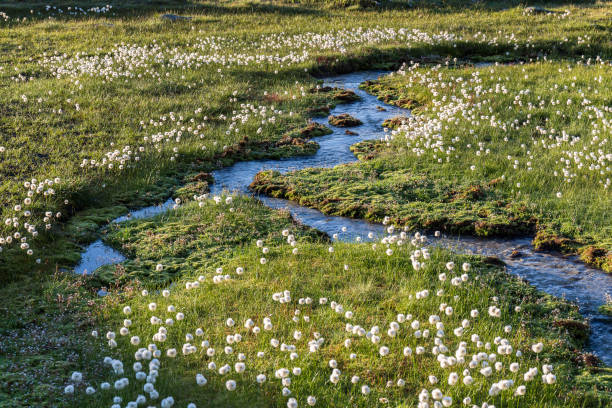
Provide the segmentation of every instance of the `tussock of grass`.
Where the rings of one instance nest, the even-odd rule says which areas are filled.
[[[96,271],[94,279],[103,285],[107,285],[138,280],[149,284],[164,285],[185,275],[194,275],[205,272],[217,267],[224,258],[230,257],[243,251],[243,246],[252,241],[253,237],[258,237],[267,241],[277,242],[282,240],[280,233],[282,229],[293,227],[300,231],[306,240],[325,237],[313,230],[305,230],[297,226],[287,212],[272,211],[259,202],[239,197],[235,200],[235,211],[219,212],[213,201],[204,201],[202,208],[192,205],[172,211],[165,215],[146,221],[133,221],[123,224],[112,225],[104,234],[105,242],[129,256],[130,260],[120,265],[106,266]],[[155,271],[155,266],[162,262],[165,266],[162,272]]]
[[[545,53],[552,59],[602,56],[609,59],[612,54],[609,38],[610,6],[604,2],[582,2],[578,5],[553,4],[546,7],[561,13],[526,16],[520,2],[482,2],[465,8],[465,2],[384,2],[379,5],[358,1],[294,2],[120,1],[107,13],[70,14],[67,7],[89,8],[103,5],[92,0],[53,2],[62,12],[35,1],[3,1],[0,8],[0,46],[0,146],[7,150],[0,154],[0,220],[15,216],[14,205],[24,202],[24,181],[61,177],[61,183],[54,185],[56,194],[34,202],[31,208],[40,234],[33,243],[35,256],[28,256],[15,244],[0,252],[0,337],[0,406],[110,406],[108,396],[79,400],[60,395],[70,372],[83,367],[87,381],[99,381],[108,374],[97,363],[103,352],[84,337],[95,325],[114,323],[124,300],[137,307],[145,300],[134,297],[138,286],[177,282],[218,265],[246,265],[248,273],[232,285],[209,286],[197,296],[198,306],[181,290],[178,303],[212,325],[226,310],[241,318],[256,308],[286,316],[289,312],[269,302],[269,290],[288,288],[317,295],[331,291],[355,305],[355,309],[381,319],[393,310],[413,305],[403,296],[415,286],[431,285],[430,276],[405,274],[405,254],[392,260],[383,256],[365,258],[366,246],[338,245],[338,252],[358,268],[342,274],[338,257],[329,258],[317,234],[300,231],[301,258],[287,255],[274,226],[293,225],[286,215],[272,212],[247,201],[236,204],[241,213],[211,219],[217,212],[188,207],[157,220],[126,224],[125,229],[108,230],[108,241],[134,256],[117,269],[107,268],[88,278],[55,272],[78,262],[83,246],[99,236],[99,228],[110,219],[133,208],[159,203],[171,196],[186,199],[208,190],[210,170],[242,160],[313,153],[318,146],[309,139],[326,132],[307,124],[310,115],[327,116],[331,105],[355,99],[354,93],[333,89],[317,92],[315,75],[370,69],[391,69],[410,61],[453,63],[453,58],[498,62],[535,59]],[[221,53],[243,53],[262,36],[277,35],[287,38],[307,32],[335,35],[339,27],[349,30],[380,27],[418,29],[430,34],[445,31],[464,37],[461,41],[410,44],[400,41],[353,44],[341,50],[312,49],[306,62],[293,65],[201,65],[196,69],[166,68],[160,78],[134,77],[112,80],[99,76],[57,77],[40,61],[49,56],[108,56],[117,44],[150,45],[153,40],[167,48],[185,50],[200,37],[228,38]],[[594,406],[606,404],[601,394],[610,388],[595,369],[585,373],[574,383],[577,368],[568,362],[579,344],[559,327],[552,327],[549,318],[580,320],[571,306],[548,297],[538,301],[534,290],[516,281],[501,301],[525,299],[525,305],[534,303],[520,331],[531,340],[546,339],[551,361],[558,365],[560,385],[530,395],[529,406]],[[144,155],[137,168],[124,171],[81,169],[82,159],[100,158],[107,152],[128,145],[135,149],[145,136],[178,128],[167,121],[171,111],[183,124],[209,117],[200,138],[187,138]],[[284,404],[274,388],[248,386],[228,399],[218,381],[198,396],[215,406]],[[351,404],[369,406],[376,398],[364,399],[347,384],[338,389],[328,389],[322,376],[310,384],[297,382],[293,390],[300,393],[321,387],[323,399],[340,406],[351,395]],[[259,119],[229,130],[229,119],[245,103],[282,111],[258,133]],[[176,365],[163,374],[177,381],[160,383],[161,389],[179,389],[182,402],[193,390],[193,376],[200,362],[193,360],[186,371]],[[245,231],[258,231],[272,243],[273,268],[258,275],[252,239]],[[353,366],[370,370],[363,377],[376,383],[391,366],[371,358]],[[495,285],[508,285],[508,277],[482,264],[482,274],[493,278],[482,294],[487,296]],[[384,153],[384,144],[362,144],[362,155],[372,160]],[[326,328],[336,328],[338,317],[323,309],[314,312]],[[47,234],[40,212],[62,213]],[[150,268],[162,252],[168,268],[158,275]],[[159,17],[166,13],[192,16],[191,21],[168,22]],[[571,235],[577,224],[565,222],[550,228]],[[322,368],[323,363],[315,359],[302,367],[310,374]],[[101,301],[94,293],[104,283],[112,294]],[[13,229],[2,222],[0,236],[6,237]],[[395,388],[391,393],[394,401],[407,397]],[[387,181],[406,176],[396,168]],[[272,52],[284,55],[290,48],[282,46]],[[407,374],[411,365],[391,368]],[[442,188],[450,191],[449,182],[436,181]],[[236,298],[250,308],[236,309]],[[175,230],[164,228],[161,221],[169,221]],[[571,394],[588,387],[589,394]],[[260,343],[247,342],[250,351]],[[471,184],[484,187],[480,179]],[[442,251],[435,256],[451,257]],[[570,16],[561,17],[566,7]],[[477,200],[472,205],[487,207]]]
[[[537,234],[533,243],[538,249],[580,254],[584,262],[607,271],[611,271],[609,234],[612,221],[608,210],[612,205],[609,183],[609,162],[603,158],[609,149],[605,139],[591,138],[598,128],[593,126],[594,115],[577,102],[587,98],[604,113],[611,96],[607,88],[601,88],[599,81],[611,82],[609,65],[567,64],[556,62],[540,62],[497,67],[442,69],[431,75],[429,68],[413,68],[363,84],[364,88],[389,103],[402,105],[407,101],[418,100],[421,108],[412,114],[435,118],[444,97],[448,104],[455,97],[466,97],[470,108],[485,103],[469,121],[463,116],[439,130],[439,140],[410,140],[404,135],[413,129],[406,118],[397,118],[385,124],[394,129],[388,141],[360,143],[353,150],[363,162],[329,169],[308,169],[283,175],[270,172],[259,174],[252,186],[255,191],[290,199],[330,214],[362,218],[379,221],[388,216],[395,222],[412,228],[443,229],[449,232],[482,236]],[[589,165],[571,166],[571,183],[563,175],[564,161],[576,150],[599,157],[600,171],[588,170]],[[493,89],[501,83],[506,88],[489,103],[471,87],[464,96],[459,92],[461,80],[475,77],[483,80],[476,86],[482,90]],[[567,141],[554,148],[543,148],[541,141],[560,140],[561,135],[541,136],[542,132],[564,132]],[[439,79],[450,86],[435,88],[435,95],[430,80],[414,80],[419,76]],[[493,127],[482,116],[512,125]],[[575,103],[537,105],[552,99]],[[528,96],[519,105],[515,97],[523,92]],[[603,133],[609,133],[603,118]],[[520,125],[516,130],[511,123]]]
[[[154,270],[153,259],[169,270],[181,269],[182,277],[174,279],[168,299],[153,289],[144,297],[136,290],[109,295],[99,317],[101,337],[108,330],[117,332],[124,317],[122,310],[126,304],[132,306],[130,335],[117,337],[119,347],[106,353],[129,364],[137,347],[128,344],[130,336],[138,335],[145,343],[159,328],[149,323],[150,315],[172,319],[176,313],[166,313],[166,306],[172,305],[187,317],[168,327],[168,340],[157,345],[165,351],[170,348],[182,349],[186,334],[201,326],[205,334],[190,342],[199,349],[195,354],[171,359],[163,356],[159,380],[154,384],[161,396],[172,395],[179,406],[192,402],[217,406],[239,406],[248,400],[252,406],[285,406],[287,400],[279,395],[273,371],[281,367],[301,367],[302,375],[292,377],[291,394],[303,403],[307,395],[315,395],[322,405],[342,405],[349,401],[356,406],[372,406],[380,398],[388,398],[392,404],[410,404],[433,373],[444,382],[449,369],[442,370],[430,355],[403,357],[402,347],[434,342],[416,339],[407,323],[402,325],[397,338],[390,338],[383,333],[381,343],[377,345],[344,332],[345,323],[385,327],[398,313],[411,314],[426,327],[429,314],[439,314],[439,303],[446,303],[454,308],[454,316],[443,318],[447,333],[444,342],[451,350],[463,339],[452,336],[452,330],[466,317],[472,322],[466,336],[470,348],[469,336],[477,332],[484,341],[492,341],[508,323],[514,329],[502,335],[527,356],[521,362],[522,372],[532,366],[553,363],[559,384],[545,387],[537,380],[528,384],[528,395],[514,402],[506,395],[491,399],[486,394],[488,386],[440,386],[457,401],[468,395],[475,400],[541,407],[582,406],[596,395],[587,395],[573,381],[581,371],[579,350],[585,339],[585,327],[574,305],[543,294],[478,257],[457,256],[443,250],[434,250],[425,270],[415,271],[410,264],[411,246],[395,247],[393,255],[386,255],[384,244],[373,250],[370,244],[333,244],[335,251],[329,254],[328,245],[286,221],[255,229],[256,235],[239,233],[274,217],[281,221],[285,215],[265,208],[251,199],[241,198],[229,204],[206,202],[202,208],[194,203],[151,221],[137,220],[120,227],[111,236],[110,241],[127,243],[126,250],[142,261],[123,263],[127,275],[142,268]],[[458,287],[438,281],[438,274],[446,270],[445,263],[451,260],[456,263],[471,262],[470,280]],[[219,367],[226,363],[233,367],[237,353],[246,353],[246,373],[222,376],[205,367],[212,360]],[[250,317],[260,327],[263,317],[270,317],[275,327],[256,336],[241,326]],[[95,398],[84,396],[81,389],[77,400],[93,407],[104,406],[114,393],[99,391]],[[320,296],[341,304],[356,315],[351,320],[318,303]],[[336,359],[343,374],[340,384],[330,385],[326,366],[328,359]],[[272,338],[297,346],[298,359],[290,361],[288,352],[281,352],[269,345]],[[303,348],[317,330],[326,340],[318,353],[310,353]],[[243,340],[232,345],[234,352],[228,356],[222,353],[226,335],[241,332]],[[292,248],[278,232],[283,227],[296,234],[298,255],[291,254]],[[292,304],[280,304],[272,300],[272,293],[291,291]],[[200,345],[200,340],[207,340],[217,351],[216,357],[207,357]],[[489,317],[485,311],[493,303],[503,310],[501,319]],[[127,398],[141,389],[141,384],[131,381],[129,387],[119,393]],[[537,357],[529,348],[538,340],[544,343],[545,351]],[[408,381],[406,388],[386,387],[387,380],[396,381],[400,378]],[[227,393],[224,382],[231,378],[238,382],[237,392]],[[195,373],[202,373],[209,381],[203,388],[195,385]],[[427,288],[431,294],[425,300],[415,300],[414,293]],[[522,374],[512,374],[506,369],[501,376],[522,383]],[[185,289],[185,285],[201,276],[205,276],[197,289]],[[212,276],[229,273],[231,280],[214,284]],[[371,385],[373,392],[367,397],[360,394],[361,383]],[[379,357],[377,348],[388,345],[392,353],[386,357]],[[262,386],[256,385],[255,376],[265,373],[269,380]],[[262,239],[269,252],[265,255],[255,244],[255,239]],[[297,299],[307,297],[314,299],[313,305],[298,305]],[[606,385],[596,387],[597,398],[605,398]],[[473,320],[468,314],[475,308],[481,311],[481,316]],[[505,366],[517,358],[511,356],[499,357]],[[349,380],[353,374],[362,378],[358,385],[352,385]],[[353,346],[347,349],[342,344],[347,337],[353,338]],[[237,326],[229,329],[224,323],[230,316]],[[295,329],[303,333],[301,341],[292,338]],[[157,312],[147,310],[150,302],[157,302]],[[236,275],[236,267],[244,267],[244,274]],[[265,358],[256,358],[257,351],[265,351]],[[436,297],[436,291],[442,288],[445,294]],[[259,262],[262,256],[268,261],[264,266]],[[349,358],[350,352],[358,354],[355,360]],[[224,272],[213,272],[221,266]],[[107,341],[93,339],[96,344]]]

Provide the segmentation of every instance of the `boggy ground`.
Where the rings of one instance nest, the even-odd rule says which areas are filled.
[[[306,126],[309,114],[325,114],[330,98],[318,92],[308,92],[316,83],[312,75],[377,67],[389,67],[418,58],[429,61],[455,57],[497,61],[534,58],[546,54],[550,58],[610,56],[607,32],[610,11],[607,3],[587,2],[574,6],[559,5],[548,7],[561,13],[528,15],[522,7],[500,8],[496,2],[468,8],[422,2],[407,8],[395,3],[364,11],[343,9],[301,5],[190,2],[186,4],[170,1],[152,5],[136,1],[113,5],[113,9],[76,12],[70,2],[56,3],[49,9],[35,2],[3,2],[2,47],[6,51],[0,75],[5,91],[0,95],[1,199],[2,217],[1,236],[12,236],[10,245],[3,244],[1,280],[12,280],[30,268],[38,270],[73,264],[78,255],[72,239],[61,233],[62,224],[79,212],[122,205],[131,209],[170,196],[174,187],[188,175],[231,163],[232,150],[226,150],[246,139],[254,146],[276,144],[288,130]],[[172,23],[159,17],[162,13],[192,13],[193,20]],[[27,189],[39,192],[25,205]],[[79,5],[86,10],[96,6],[90,1]],[[307,152],[316,147],[308,143]]]
[[[296,201],[303,205],[315,207],[328,214],[362,218],[380,222],[386,217],[393,223],[414,229],[443,230],[451,233],[481,236],[535,235],[534,244],[538,249],[580,254],[584,262],[612,273],[612,243],[610,239],[612,196],[610,149],[610,87],[602,85],[612,83],[610,62],[582,61],[576,62],[537,62],[499,66],[458,68],[406,66],[395,74],[364,83],[362,87],[386,102],[413,109],[413,117],[395,118],[384,123],[392,131],[385,133],[384,140],[359,143],[352,147],[360,162],[328,169],[307,169],[282,175],[269,171],[258,174],[251,187],[257,192]]]
[[[160,374],[154,385],[161,399],[172,396],[176,405],[242,406],[247,400],[253,406],[287,406],[287,398],[280,395],[280,380],[274,378],[274,372],[282,367],[301,367],[301,375],[291,375],[290,394],[304,406],[308,395],[316,396],[318,405],[344,405],[365,406],[414,403],[421,388],[433,388],[426,377],[434,375],[441,380],[438,386],[457,403],[469,396],[474,401],[535,407],[604,406],[610,396],[607,370],[593,366],[598,360],[580,351],[588,330],[574,305],[541,293],[503,271],[493,261],[473,256],[458,256],[444,250],[433,250],[421,269],[415,270],[411,258],[419,244],[351,244],[330,242],[328,238],[293,223],[287,213],[271,210],[252,198],[222,196],[222,200],[202,199],[149,220],[133,220],[109,229],[106,242],[123,251],[132,259],[119,265],[99,270],[85,281],[87,285],[112,276],[129,290],[111,288],[108,297],[98,300],[93,311],[98,338],[89,336],[92,349],[105,344],[107,330],[115,333],[118,346],[105,352],[124,363],[126,375],[113,375],[111,366],[85,361],[70,366],[84,374],[84,382],[77,385],[73,402],[95,407],[108,405],[115,394],[130,402],[143,393],[142,384],[131,375],[135,347],[129,339],[138,335],[145,347],[160,326],[150,324],[151,316],[161,317],[168,331],[167,340],[155,342],[163,351]],[[499,335],[509,340],[514,349],[511,356],[499,356],[505,368],[489,379],[474,371],[475,386],[447,386],[446,379],[451,371],[463,371],[460,367],[441,368],[428,350],[423,355],[403,356],[403,347],[433,346],[433,339],[417,339],[409,325],[412,320],[421,320],[421,330],[429,328],[428,315],[441,313],[447,334],[443,342],[452,351],[465,339],[470,350],[479,350],[469,337],[477,333],[484,343]],[[495,377],[514,379],[515,387],[523,383],[522,374],[529,367],[552,363],[558,384],[544,386],[539,378],[527,384],[525,397],[512,397],[512,390],[491,398],[487,392]],[[344,331],[346,323],[381,327],[380,345]],[[394,338],[384,333],[398,313],[411,316]],[[128,376],[131,384],[119,391],[102,391],[99,384]],[[326,366],[333,358],[342,372],[340,383],[334,386],[328,379],[332,369]],[[320,297],[340,303],[351,316],[336,312],[327,305],[319,305]],[[296,347],[296,357],[271,345],[272,338]],[[451,333],[466,317],[471,324],[462,338]],[[317,352],[307,350],[317,331],[325,339]],[[234,372],[239,353],[245,354],[246,372]],[[289,303],[275,302],[273,293],[291,292]],[[262,329],[257,335],[242,326],[250,318]],[[466,281],[458,286],[450,285],[450,278],[466,272]],[[492,305],[502,310],[502,318],[490,317],[486,311]],[[521,371],[515,375],[507,369],[512,361],[520,361]],[[531,345],[542,341],[545,351],[538,355],[531,351]],[[184,342],[197,347],[195,353],[181,354]],[[130,319],[129,334],[119,335],[124,319]],[[166,295],[151,289],[145,297],[140,290],[151,287],[170,290]],[[222,376],[216,371],[226,363],[231,367],[231,373]],[[263,331],[262,318],[269,317],[274,327]],[[380,357],[378,348],[384,345],[391,349],[389,356]],[[455,310],[451,316],[440,311],[441,302]],[[225,337],[239,333],[242,340],[228,344]],[[198,386],[195,379],[198,372],[208,380],[206,385]],[[167,358],[166,351],[174,347],[179,351],[177,358]],[[236,380],[236,391],[227,392],[226,381]],[[97,393],[90,397],[84,392],[86,386],[93,386]],[[268,381],[258,386],[256,376],[264,373]],[[414,294],[427,289],[430,295],[420,300]],[[362,385],[370,385],[371,395],[361,394]],[[479,318],[469,317],[473,308],[481,311]],[[457,272],[448,271],[447,262],[455,263]],[[446,272],[449,280],[440,281],[437,275]],[[315,300],[311,305],[298,300],[308,297]],[[355,375],[361,379],[354,385],[348,380]],[[235,320],[235,327],[227,327],[227,318]],[[216,350],[214,357],[205,352],[208,347]],[[470,263],[468,272],[460,270],[465,262]],[[344,344],[346,337],[353,339],[350,348]],[[406,386],[396,386],[398,379],[406,380]],[[150,311],[150,303],[156,303],[156,311]],[[513,356],[520,349],[525,357]],[[222,350],[231,345],[231,354]],[[294,337],[297,329],[303,337]],[[209,366],[214,360],[216,369]]]
[[[611,56],[609,39],[610,5],[604,2],[554,3],[546,7],[560,13],[527,15],[519,2],[487,2],[466,8],[463,2],[439,4],[432,2],[394,2],[365,10],[338,9],[345,2],[260,3],[163,0],[155,3],[136,1],[112,3],[111,10],[93,1],[56,1],[50,9],[40,2],[4,1],[0,7],[0,162],[1,251],[0,256],[0,337],[0,407],[90,405],[96,403],[62,395],[72,370],[85,370],[87,381],[104,377],[108,371],[99,363],[107,348],[87,335],[140,287],[180,279],[181,269],[157,277],[132,258],[126,270],[118,269],[114,281],[108,268],[92,278],[70,275],[70,267],[77,263],[84,245],[101,236],[100,228],[115,217],[143,205],[156,204],[171,196],[189,198],[206,191],[210,170],[244,159],[311,153],[315,147],[302,132],[310,115],[327,115],[329,106],[352,97],[342,92],[332,95],[309,91],[316,85],[315,75],[371,68],[389,68],[418,57],[429,61],[457,57],[493,61],[524,60],[546,54],[551,58]],[[605,378],[592,376],[592,369],[576,379],[575,386],[610,392]],[[173,23],[159,18],[165,12],[193,16],[192,20]],[[279,398],[277,390],[250,393],[244,398]],[[103,283],[111,293],[106,299],[98,299],[95,294]],[[579,396],[586,406],[596,406],[597,395]],[[262,212],[264,219],[283,219],[274,212]],[[323,247],[311,252],[315,262],[325,252]],[[25,204],[30,190],[33,202]],[[88,12],[75,11],[77,5]]]

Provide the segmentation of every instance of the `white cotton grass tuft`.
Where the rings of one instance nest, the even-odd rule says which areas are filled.
[[[129,375],[123,373],[123,362],[108,357],[104,362],[114,370],[114,390],[122,391],[135,379],[136,386],[145,391],[151,402],[160,398],[155,381],[165,381],[163,365],[179,366],[190,358],[202,359],[202,374],[195,374],[196,386],[203,387],[209,384],[204,375],[218,377],[228,393],[234,391],[246,380],[245,387],[261,386],[267,382],[266,369],[272,369],[277,392],[286,397],[287,406],[325,404],[326,396],[318,402],[313,394],[304,399],[301,376],[311,377],[313,368],[309,366],[303,373],[300,363],[304,357],[326,362],[325,376],[333,390],[341,390],[349,380],[365,400],[371,392],[380,402],[389,403],[387,396],[381,396],[382,388],[407,388],[408,381],[395,377],[387,378],[383,384],[366,384],[368,375],[362,380],[354,368],[375,357],[393,374],[391,368],[399,359],[408,359],[408,363],[425,367],[431,362],[434,366],[421,386],[429,388],[418,393],[419,407],[451,407],[457,390],[482,388],[492,396],[511,394],[518,397],[526,393],[526,385],[514,386],[516,378],[541,386],[555,384],[557,380],[551,365],[543,364],[540,375],[537,367],[520,370],[526,363],[513,341],[514,329],[504,321],[501,310],[508,310],[501,297],[484,297],[486,303],[460,304],[472,288],[469,274],[477,277],[479,271],[468,263],[445,262],[437,264],[437,271],[428,289],[414,288],[409,294],[408,310],[390,310],[386,319],[363,315],[362,308],[356,308],[350,298],[333,293],[321,293],[319,299],[305,296],[313,289],[293,286],[290,291],[280,288],[264,297],[282,313],[241,310],[234,318],[225,316],[212,324],[193,310],[183,297],[200,296],[192,282],[184,287],[172,286],[162,292],[162,300],[156,291],[141,307],[123,305],[123,315],[116,326],[104,336],[111,347],[137,346],[130,349],[136,362],[127,360]],[[401,239],[408,246],[411,256],[423,260],[427,252],[416,239],[402,232]],[[340,259],[336,271],[349,276],[357,269]],[[339,321],[336,328],[323,324],[322,313],[331,313]],[[72,383],[64,392],[75,393],[75,385],[82,382],[82,375],[76,371],[71,377]],[[221,266],[215,271],[222,281],[233,284],[225,274]],[[531,345],[531,352],[540,353],[544,347],[541,342]],[[342,255],[345,247],[338,246],[331,259]],[[175,403],[167,396],[160,402],[169,407]],[[382,256],[392,248],[381,246],[377,256]],[[100,392],[110,389],[111,383],[100,383]],[[276,246],[269,250],[261,241],[263,253],[276,252]],[[483,325],[495,328],[493,333],[481,332]],[[279,361],[290,362],[289,369],[276,366]],[[464,395],[457,401],[472,404],[472,399]],[[257,340],[261,326],[267,333],[265,338]],[[388,238],[387,246],[395,245],[400,238]],[[260,341],[259,351],[251,350],[249,346]],[[398,257],[406,249],[393,246]],[[482,313],[470,307],[486,307],[487,313]],[[85,394],[94,395],[96,388],[88,387]],[[244,267],[236,267],[236,275],[244,274]],[[141,330],[144,322],[152,334]],[[370,329],[359,325],[368,320]],[[506,379],[509,372],[514,380]],[[140,316],[141,308],[146,317]]]

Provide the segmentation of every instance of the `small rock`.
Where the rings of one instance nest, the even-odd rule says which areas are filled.
[[[168,20],[174,22],[178,20],[190,20],[193,18],[191,17],[182,16],[171,14],[165,14],[160,17],[163,19]]]
[[[554,11],[546,9],[542,7],[538,6],[533,6],[529,7],[524,8],[524,14],[534,15],[537,14],[551,14],[555,13]]]

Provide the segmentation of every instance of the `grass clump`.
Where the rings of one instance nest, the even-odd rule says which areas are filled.
[[[606,303],[600,306],[599,311],[607,315],[612,316],[612,296],[609,294],[607,294],[606,299]]]
[[[232,203],[232,211],[218,211],[220,205],[211,200],[199,201],[200,205],[191,204],[145,221],[136,220],[125,223],[112,225],[104,233],[104,241],[128,256],[130,260],[117,266],[113,265],[101,268],[94,273],[94,279],[101,284],[108,286],[112,284],[137,280],[158,285],[167,284],[185,274],[193,275],[206,272],[217,265],[223,259],[240,252],[243,245],[252,241],[253,236],[257,236],[268,241],[277,241],[281,239],[280,230],[292,227],[301,232],[305,239],[324,238],[319,233],[296,226],[289,213],[271,210],[259,202],[241,197],[226,196],[227,201]],[[158,263],[165,265],[162,271],[155,271]]]
[[[358,126],[362,124],[360,119],[352,117],[350,114],[344,113],[343,114],[333,115],[328,116],[328,122],[332,125],[338,127],[351,127]]]
[[[293,200],[330,214],[364,218],[380,222],[386,215],[398,224],[420,229],[442,229],[450,232],[482,236],[535,234],[534,244],[538,249],[580,254],[582,261],[610,272],[610,251],[609,230],[612,224],[608,209],[611,205],[610,165],[607,154],[609,141],[602,135],[609,133],[607,106],[610,94],[598,84],[612,80],[608,63],[582,60],[576,63],[542,62],[504,66],[423,69],[416,63],[365,87],[392,102],[409,99],[422,101],[422,109],[411,117],[397,118],[385,123],[393,129],[382,141],[357,144],[353,149],[363,162],[329,169],[308,169],[283,175],[270,172],[259,174],[252,187],[256,191]],[[391,92],[395,99],[386,98]]]
[[[574,305],[544,294],[475,256],[458,256],[443,250],[427,250],[407,244],[367,244],[325,243],[317,236],[292,224],[285,214],[270,210],[251,199],[240,198],[227,202],[204,201],[201,207],[196,201],[168,214],[166,222],[137,220],[121,226],[109,236],[116,242],[123,242],[125,251],[144,260],[160,263],[162,271],[180,269],[171,286],[161,285],[152,275],[128,286],[139,289],[123,292],[111,290],[98,312],[98,337],[90,340],[98,347],[107,343],[106,331],[114,332],[117,345],[104,354],[124,363],[125,375],[113,375],[111,366],[103,366],[107,380],[128,377],[130,383],[119,391],[110,392],[98,389],[103,378],[92,381],[85,370],[85,381],[76,385],[75,405],[106,406],[115,394],[128,401],[142,393],[142,383],[133,378],[134,352],[149,343],[161,326],[151,324],[151,315],[161,319],[167,333],[165,341],[154,341],[161,352],[159,374],[154,384],[161,400],[171,395],[177,405],[239,406],[247,401],[254,406],[286,406],[288,398],[281,395],[282,383],[274,374],[282,368],[300,367],[299,375],[291,373],[290,397],[305,405],[308,396],[315,396],[318,404],[371,406],[388,400],[390,404],[413,404],[422,388],[439,388],[456,402],[468,396],[474,401],[495,404],[525,404],[536,407],[575,406],[605,406],[607,387],[604,381],[591,389],[593,373],[584,374],[579,352],[586,338],[573,329],[584,325]],[[471,354],[482,351],[495,353],[503,368],[490,379],[467,367]],[[444,354],[452,356],[461,341],[467,341],[468,357],[457,366],[442,368],[430,349],[439,341],[451,351]],[[523,374],[531,367],[551,364],[558,383],[543,385],[539,373],[533,381],[524,382]],[[471,371],[475,385],[445,385],[450,372]],[[514,379],[513,389],[493,397],[487,393],[492,383],[503,378]],[[380,342],[375,343],[351,329],[361,327],[372,334],[373,326],[380,327]],[[329,360],[335,360],[342,374],[337,385],[330,381]],[[499,354],[497,336],[507,339],[513,348],[510,355]],[[428,321],[430,315],[439,316],[444,324],[444,337]],[[416,271],[413,262],[416,250],[428,253]],[[430,337],[418,336],[410,325],[416,320],[421,321],[420,334],[427,329]],[[522,384],[528,385],[525,397],[511,396],[515,388]],[[452,333],[467,318],[470,323],[459,336]],[[141,266],[128,260],[122,267],[133,272]],[[386,332],[394,320],[400,327],[392,337]],[[97,388],[95,396],[87,396],[83,391],[87,385]],[[129,319],[128,335],[119,335],[125,319]],[[501,310],[500,319],[487,314],[491,307]],[[514,361],[520,362],[520,370],[514,374],[508,367]],[[539,354],[532,352],[532,345],[541,342],[544,350]],[[206,385],[196,385],[197,373],[207,378]],[[226,390],[228,380],[236,381],[236,391]],[[246,364],[245,372],[235,372],[238,361]],[[483,344],[479,346],[469,338],[476,333]],[[441,383],[433,386],[428,379],[433,374]],[[170,348],[179,351],[175,358],[166,356]],[[325,339],[314,349],[309,345],[318,338]],[[287,220],[272,225],[269,216]],[[221,375],[219,369],[228,364],[230,373]],[[266,381],[258,385],[256,377],[264,373]],[[139,346],[132,345],[133,335],[142,340]],[[186,343],[196,348],[182,355]],[[389,348],[389,355],[380,356],[382,346]],[[362,394],[362,385],[370,386],[370,394]],[[477,318],[469,316],[475,308],[481,312]],[[457,277],[462,284],[450,284],[451,277]],[[587,387],[574,382],[580,375]],[[264,328],[264,318],[269,318],[272,326]],[[412,355],[404,355],[404,347],[411,347]],[[172,238],[173,230],[186,239]],[[418,346],[424,346],[424,354],[416,354]],[[275,347],[275,340],[290,346]],[[354,385],[350,380],[356,375],[360,377]],[[145,370],[149,360],[140,360]]]
[[[0,406],[110,406],[109,395],[84,399],[62,395],[70,372],[82,367],[87,382],[107,378],[108,370],[99,364],[102,351],[84,337],[97,325],[118,317],[122,302],[144,305],[134,294],[147,284],[152,293],[204,270],[208,277],[215,266],[259,268],[247,236],[235,226],[208,218],[190,207],[177,211],[186,221],[167,216],[178,231],[189,231],[188,239],[162,227],[160,218],[143,230],[139,223],[126,226],[129,233],[108,229],[109,241],[134,256],[119,268],[109,268],[89,277],[76,277],[58,271],[78,263],[83,246],[100,236],[99,227],[114,217],[138,207],[160,203],[171,197],[187,200],[208,190],[211,170],[243,160],[314,153],[317,142],[308,139],[327,132],[309,125],[308,116],[327,116],[332,105],[357,98],[354,93],[338,89],[316,91],[319,74],[397,68],[404,62],[453,63],[453,58],[495,62],[548,58],[611,58],[609,36],[610,4],[603,2],[546,5],[556,13],[528,16],[520,3],[481,2],[470,7],[454,2],[385,2],[377,7],[327,7],[332,3],[345,6],[350,2],[273,2],[146,1],[110,2],[111,8],[89,0],[59,1],[50,6],[34,1],[4,1],[0,7],[0,197],[0,275],[2,304],[0,310]],[[286,316],[290,312],[268,306],[269,290],[291,286],[295,292],[307,287],[312,297],[328,290],[378,317],[389,312],[390,299],[402,299],[402,308],[411,302],[391,291],[402,290],[402,281],[390,279],[386,258],[359,259],[365,246],[337,248],[361,266],[360,274],[343,275],[337,263],[327,263],[326,245],[315,242],[299,246],[310,258],[277,257],[286,267],[241,283],[236,299],[253,300],[244,293],[255,287],[253,307]],[[573,383],[575,368],[557,370],[562,388],[553,387],[527,401],[540,398],[534,406],[567,403],[595,407],[607,385],[590,371],[581,383]],[[202,395],[213,405],[286,405],[275,387],[252,387],[231,397],[222,392],[224,384],[217,382]],[[210,287],[196,312],[214,327],[219,310],[233,311],[230,287],[216,293]],[[193,361],[187,370],[175,365],[164,376],[177,378],[177,383],[160,381],[160,390],[183,389],[176,399],[182,401],[193,392]],[[290,227],[290,219],[252,207],[254,220],[236,217],[251,228],[261,228],[276,245],[280,237],[268,227],[271,221]],[[323,402],[346,404],[346,394],[355,398],[350,404],[371,406],[377,399],[360,399],[359,390],[343,382],[343,389],[321,392]],[[390,367],[373,359],[357,364],[371,380]],[[238,234],[231,240],[202,226],[202,238],[191,224],[203,221]],[[386,142],[362,144],[363,156],[375,161],[385,150]],[[132,234],[145,242],[163,252],[167,268],[157,273],[155,253],[134,241]],[[564,220],[552,230],[572,238],[581,221]],[[337,315],[322,311],[324,324],[336,338]],[[593,390],[589,400],[563,392],[586,385]],[[324,376],[316,379],[313,389],[297,381],[292,390],[301,395],[322,385]],[[193,19],[170,22],[160,17],[168,13],[189,16]],[[604,227],[592,246],[608,249]],[[544,333],[561,333],[561,340],[578,348],[559,326]],[[94,294],[104,284],[112,295],[100,301]],[[133,380],[123,396],[125,403],[137,389]],[[564,308],[558,319],[580,320]],[[313,373],[325,364],[314,359],[308,373]],[[393,401],[409,397],[393,388]],[[447,181],[435,182],[449,192],[454,184]],[[507,211],[484,208],[500,219]],[[554,392],[566,399],[548,403]],[[430,283],[410,280],[407,285],[425,286]],[[122,347],[115,356],[133,356]],[[487,190],[480,177],[471,183]],[[350,278],[361,284],[356,289],[348,286]],[[358,304],[362,293],[371,304]],[[187,307],[189,297],[183,296],[180,307]],[[469,208],[470,194],[460,196]],[[188,255],[201,249],[202,259]],[[238,311],[235,317],[246,317],[247,309]],[[590,216],[579,205],[575,213]],[[377,382],[374,395],[384,388]],[[400,179],[402,168],[393,170]]]

